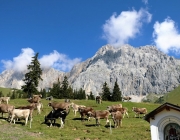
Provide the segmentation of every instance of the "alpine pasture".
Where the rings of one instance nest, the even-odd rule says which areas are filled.
[[[65,121],[65,126],[61,129],[59,128],[60,124],[60,119],[57,119],[55,126],[51,127],[44,123],[44,117],[53,109],[48,106],[49,101],[43,98],[42,98],[41,102],[43,103],[43,109],[40,115],[39,113],[38,115],[37,110],[34,110],[33,114],[32,129],[29,128],[29,121],[26,127],[24,124],[25,122],[24,120],[18,121],[14,124],[10,124],[6,119],[8,114],[4,114],[4,118],[0,117],[0,128],[1,140],[32,140],[30,139],[43,140],[45,139],[50,140],[151,140],[150,131],[150,124],[142,118],[135,118],[134,115],[136,115],[132,111],[132,107],[146,107],[149,113],[161,104],[147,103],[123,102],[115,102],[103,101],[102,104],[98,104],[93,100],[71,100],[71,102],[89,107],[91,107],[95,110],[106,110],[107,106],[122,103],[123,107],[127,107],[130,118],[125,117],[122,121],[122,127],[118,128],[114,128],[114,125],[111,116],[109,117],[110,123],[105,127],[105,120],[101,119],[100,126],[95,126],[95,119],[91,118],[91,120],[82,122],[78,112],[75,118],[72,108]],[[30,103],[25,99],[11,99],[9,104],[14,105],[17,107],[27,105]],[[52,101],[64,102],[64,99],[55,99]]]

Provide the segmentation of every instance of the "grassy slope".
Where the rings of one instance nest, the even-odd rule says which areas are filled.
[[[60,140],[58,139],[67,140],[89,139],[92,140],[133,140],[150,140],[150,124],[141,118],[134,118],[134,112],[130,111],[133,106],[140,107],[146,107],[149,112],[153,110],[160,105],[157,104],[143,103],[122,102],[123,106],[129,108],[129,114],[130,118],[124,118],[122,122],[122,127],[117,129],[113,128],[113,123],[111,117],[110,119],[112,126],[111,130],[109,126],[105,128],[105,120],[101,119],[101,125],[98,127],[95,126],[95,120],[93,119],[87,123],[87,121],[81,122],[78,112],[76,117],[74,117],[72,110],[66,119],[65,127],[62,130],[57,127],[48,128],[46,124],[42,124],[44,120],[44,115],[47,115],[52,109],[46,105],[49,103],[45,99],[41,99],[44,106],[42,114],[38,115],[36,109],[33,113],[33,117],[32,128],[29,128],[29,122],[27,126],[22,125],[19,121],[17,124],[10,124],[2,118],[0,120],[0,128],[1,138],[8,139],[14,139],[12,138],[27,140],[33,139],[40,140],[44,139],[51,140]],[[108,102],[104,101],[101,105],[95,103],[95,101],[91,100],[85,101],[87,100],[74,100],[73,102],[78,104],[82,104],[93,107],[96,110],[105,110],[108,105],[116,104],[121,102]],[[22,105],[26,105],[29,103],[24,99],[16,99],[9,102],[17,107]],[[64,100],[57,100],[55,101],[64,102]],[[59,120],[57,120],[57,124],[61,124]],[[10,133],[10,130],[17,130]],[[20,122],[24,122],[23,120]],[[7,130],[8,127],[8,132]],[[111,132],[112,129],[112,134]]]
[[[180,98],[180,86],[178,87],[172,91],[168,93],[164,96],[166,102],[169,102],[173,104],[180,104],[179,100]]]
[[[8,88],[6,88],[0,87],[0,90],[3,94],[5,96],[10,92],[11,92],[12,89]]]

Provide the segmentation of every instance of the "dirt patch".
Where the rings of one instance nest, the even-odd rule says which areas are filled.
[[[4,125],[0,125],[0,128],[1,140],[8,140],[6,139],[13,140],[19,140],[24,138],[28,136],[30,139],[31,137],[34,138],[40,137],[41,133],[35,133],[26,131],[21,128],[19,128],[15,126],[14,126],[11,124],[2,124]]]

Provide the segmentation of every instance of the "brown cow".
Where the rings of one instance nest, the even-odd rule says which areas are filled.
[[[87,116],[88,118],[88,122],[90,119],[89,112],[92,112],[93,110],[93,108],[91,107],[79,107],[79,112],[81,117],[81,121],[84,121],[84,117]]]
[[[114,105],[109,106],[106,108],[122,108],[122,104],[116,104]]]
[[[124,100],[122,101],[127,100],[128,101],[132,99],[130,96],[126,96],[121,98]]]
[[[96,102],[97,104],[101,104],[102,103],[102,99],[101,96],[96,96]]]
[[[128,108],[126,107],[112,106],[108,106],[107,109],[109,112],[115,112],[119,111],[123,114],[123,118],[124,118],[126,114],[127,118],[129,118],[128,112]]]
[[[80,111],[79,110],[79,108],[83,107],[87,107],[84,105],[79,105],[72,102],[71,105],[72,109],[74,113],[74,116],[76,116],[76,112]]]
[[[32,103],[29,105],[34,107],[34,109],[37,109],[37,114],[41,114],[41,111],[43,107],[43,105],[40,101],[39,103]]]
[[[135,113],[135,118],[137,113],[138,115],[139,119],[140,118],[140,114],[144,114],[144,117],[147,113],[147,109],[146,108],[142,108],[132,107],[132,111],[136,112]]]
[[[2,119],[3,117],[3,113],[8,113],[14,109],[15,107],[15,106],[7,104],[0,104],[0,113],[2,113]]]
[[[117,112],[111,112],[111,114],[114,124],[114,128],[118,128],[120,126],[121,128],[122,124],[123,114],[119,111],[115,111]]]
[[[9,100],[10,102],[10,97],[0,97],[0,105],[2,101],[3,102],[6,102],[8,105]]]
[[[50,102],[49,101],[48,106],[51,106],[53,109],[54,110],[60,109],[65,110],[69,110],[71,105],[71,103],[61,102],[63,103],[55,102]]]
[[[42,95],[41,94],[39,95],[33,95],[33,97],[27,100],[28,102],[33,103],[39,103],[41,101]]]
[[[96,125],[98,125],[99,127],[100,123],[100,119],[106,119],[106,126],[109,122],[109,118],[108,120],[110,113],[108,110],[97,110],[95,111],[91,111],[89,112],[90,116],[94,117],[96,120]]]

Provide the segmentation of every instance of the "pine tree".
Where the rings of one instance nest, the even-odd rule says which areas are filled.
[[[42,75],[42,71],[40,67],[40,64],[38,60],[38,53],[35,53],[37,54],[33,57],[32,58],[31,64],[27,66],[28,71],[25,75],[25,78],[22,80],[25,82],[25,86],[24,84],[21,88],[24,92],[28,94],[29,97],[32,97],[32,93],[34,93],[38,92],[37,88],[39,83],[39,80],[42,80],[41,75]]]
[[[92,92],[91,91],[89,96],[88,99],[93,100],[95,100],[95,98]]]
[[[62,97],[62,90],[60,86],[60,84],[59,77],[57,83],[53,83],[53,87],[51,89],[49,93],[49,95],[53,96],[55,98],[62,99],[63,95]]]
[[[114,85],[114,87],[112,97],[112,101],[122,101],[121,92],[119,86],[117,82],[117,78]]]
[[[103,84],[102,93],[102,99],[103,101],[107,101],[110,100],[110,96],[111,94],[108,86],[106,82]]]
[[[68,81],[67,76],[65,76],[63,81],[62,84],[61,88],[62,90],[63,98],[68,98],[68,89],[69,85]]]

